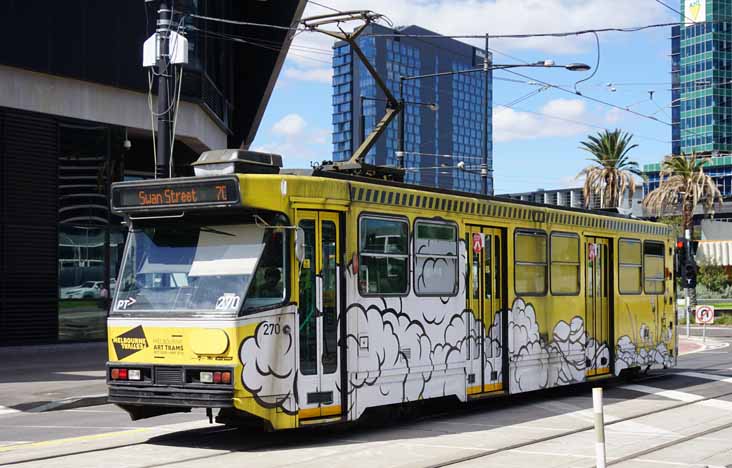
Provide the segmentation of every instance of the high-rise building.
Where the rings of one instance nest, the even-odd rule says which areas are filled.
[[[492,74],[479,72],[404,81],[405,117],[405,154],[406,181],[410,183],[483,194],[483,182],[479,173],[481,164],[486,153],[488,172],[487,185],[489,195],[493,193],[492,152]],[[398,99],[400,77],[470,69],[483,67],[484,51],[455,40],[437,37],[415,37],[436,34],[417,26],[392,29],[371,23],[357,41],[359,46]],[[386,102],[383,94],[347,43],[338,41],[333,48],[333,161],[347,160],[384,114]],[[395,119],[367,155],[367,162],[371,164],[397,166],[398,123]],[[483,141],[485,79],[488,79],[488,138]],[[465,171],[457,167],[459,162],[464,162]]]
[[[680,0],[680,26],[673,27],[671,36],[672,54],[672,104],[671,110],[672,124],[672,142],[671,153],[675,155],[695,153],[714,157],[704,170],[717,181],[718,187],[725,197],[732,196],[732,134],[732,0]],[[658,188],[661,165],[657,163],[643,166],[647,177],[646,191]]]

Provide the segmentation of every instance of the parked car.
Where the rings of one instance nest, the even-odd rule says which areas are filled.
[[[101,291],[103,287],[103,281],[86,281],[80,285],[66,288],[61,288],[60,295],[60,299],[96,299],[101,297]]]

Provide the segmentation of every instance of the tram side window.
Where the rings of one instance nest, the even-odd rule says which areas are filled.
[[[622,294],[641,294],[641,288],[642,267],[641,258],[641,241],[633,239],[619,239],[619,254],[618,258],[619,266],[619,292]]]
[[[362,295],[395,295],[406,294],[408,290],[408,222],[405,220],[381,217],[362,217],[360,221],[359,238],[359,290]]]
[[[644,289],[646,294],[664,294],[665,290],[664,279],[665,281],[664,258],[664,244],[656,242],[644,242],[644,256]]]
[[[580,267],[579,238],[576,234],[557,232],[551,233],[551,271],[550,275],[551,291],[552,295],[578,295],[580,290]]]
[[[514,269],[515,279],[515,290],[517,295],[545,295],[547,291],[547,236],[545,232],[531,231],[517,231],[515,237],[515,249],[514,253],[515,263]]]
[[[457,227],[452,224],[422,221],[415,221],[414,261],[415,283],[414,287],[416,295],[429,295],[452,296],[457,293],[458,264],[457,259]]]

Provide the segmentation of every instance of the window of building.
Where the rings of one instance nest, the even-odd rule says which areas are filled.
[[[415,221],[414,257],[414,287],[416,295],[429,295],[452,296],[456,294],[458,289],[458,250],[457,227],[453,224],[428,221]]]
[[[578,295],[580,288],[580,267],[579,238],[576,234],[557,232],[551,233],[551,269],[550,273],[551,281],[551,293],[554,295]]]
[[[646,294],[663,294],[665,290],[664,279],[665,281],[664,256],[664,247],[663,243],[657,242],[645,242],[643,252],[644,289]]]
[[[408,290],[408,221],[401,219],[365,216],[360,219],[359,240],[359,288],[362,295],[393,295],[406,294]]]
[[[515,264],[514,270],[515,278],[515,290],[517,295],[544,295],[547,291],[547,238],[546,233],[539,231],[517,231],[515,237],[515,252],[514,250]]]
[[[641,294],[641,273],[642,269],[641,256],[641,241],[633,239],[619,239],[619,292],[622,294]]]

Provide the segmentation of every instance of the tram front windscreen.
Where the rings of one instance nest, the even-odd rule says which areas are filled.
[[[149,312],[173,314],[177,312],[193,313],[237,314],[240,310],[252,310],[280,303],[284,300],[286,272],[285,236],[284,232],[251,224],[196,226],[170,225],[133,228],[128,238],[121,278],[117,282],[118,287],[112,313]]]

